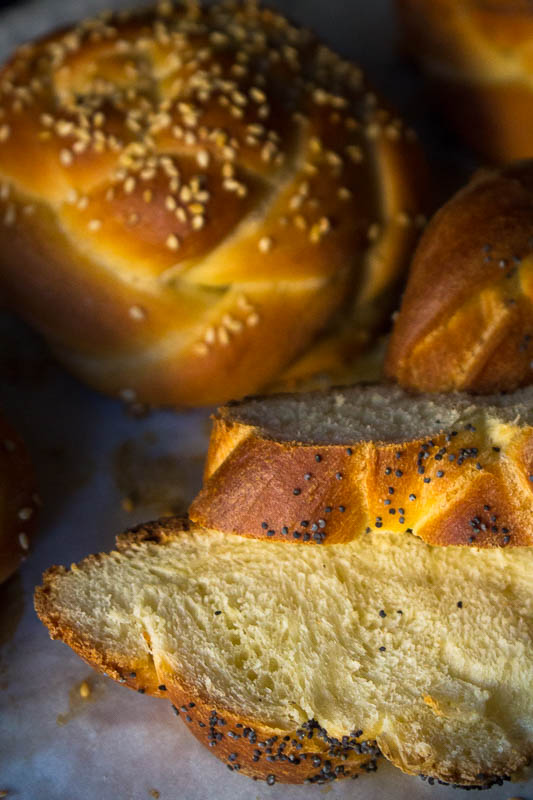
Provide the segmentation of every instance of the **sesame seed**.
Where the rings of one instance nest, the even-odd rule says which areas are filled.
[[[133,176],[129,176],[125,181],[123,185],[124,192],[127,194],[130,194],[134,191],[136,183],[135,179]]]
[[[202,168],[207,168],[210,162],[210,158],[209,153],[205,150],[201,150],[197,153],[196,158],[198,165]]]
[[[260,320],[259,314],[258,316],[257,312],[252,312],[246,319],[246,325],[250,327],[256,327]]]
[[[174,234],[171,234],[167,237],[166,242],[166,247],[171,250],[175,251],[179,248],[180,244],[178,237]]]
[[[264,236],[260,239],[258,243],[258,247],[261,253],[265,253],[269,252],[273,246],[273,238]]]
[[[61,149],[59,156],[60,163],[64,166],[70,166],[73,162],[73,155],[71,151],[67,149]]]
[[[102,224],[101,220],[97,219],[91,219],[88,223],[88,228],[91,232],[95,232],[101,229]]]
[[[25,521],[29,520],[33,515],[34,511],[33,508],[29,507],[24,507],[20,509],[19,508],[18,515],[17,515],[20,520]]]
[[[134,305],[129,308],[128,313],[131,318],[137,321],[145,320],[147,314],[146,310],[142,306]]]
[[[18,537],[18,540],[20,545],[23,550],[27,551],[29,548],[29,540],[27,535],[25,532],[21,532]]]

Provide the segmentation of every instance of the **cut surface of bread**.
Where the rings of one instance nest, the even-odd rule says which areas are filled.
[[[533,549],[492,550],[431,547],[414,536],[372,533],[348,544],[323,548],[292,548],[196,528],[187,531],[180,520],[169,519],[118,539],[118,551],[87,559],[71,569],[51,568],[35,595],[38,614],[56,638],[61,638],[97,667],[105,663],[151,663],[159,684],[181,711],[193,733],[205,742],[230,765],[256,775],[262,768],[286,781],[328,775],[327,754],[310,756],[296,764],[280,757],[279,744],[302,740],[305,748],[325,743],[328,748],[374,739],[385,756],[407,773],[418,773],[465,785],[488,785],[495,776],[509,775],[533,756]],[[249,731],[275,731],[269,750]]]
[[[226,532],[285,541],[334,544],[348,541],[370,529],[385,532],[413,532],[431,544],[471,545],[489,547],[533,545],[533,389],[482,398],[461,394],[416,396],[393,386],[361,386],[320,392],[253,398],[221,408],[215,416],[205,474],[205,485],[191,506],[190,516],[197,523]]]

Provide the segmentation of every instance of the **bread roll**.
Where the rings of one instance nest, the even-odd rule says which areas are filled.
[[[486,787],[517,770],[533,756],[533,600],[532,589],[533,549],[490,550],[431,547],[412,535],[372,533],[358,540],[325,548],[291,547],[281,543],[251,540],[185,525],[178,519],[165,519],[119,537],[115,552],[89,557],[69,570],[59,566],[48,571],[35,596],[36,610],[53,637],[68,643],[83,659],[126,685],[131,685],[131,664],[151,664],[152,682],[173,701],[185,727],[233,770],[268,781],[321,783],[355,775],[362,769],[375,770],[376,747],[400,770],[462,785]]]
[[[396,0],[408,50],[428,76],[435,100],[462,137],[473,147],[492,161],[499,162],[533,156],[533,48],[533,7],[529,0]]]
[[[510,390],[533,383],[533,161],[525,161],[498,170],[481,172],[437,213],[426,230],[415,253],[399,315],[396,320],[386,360],[386,373],[405,387],[422,391],[442,391],[461,390],[484,393]]]
[[[188,512],[193,522],[229,533],[295,544],[330,545],[349,542],[370,532],[415,534],[432,545],[455,545],[486,548],[508,548],[533,545],[533,389],[526,389],[511,395],[477,398],[467,395],[413,395],[393,386],[371,386],[250,399],[221,408],[215,416],[202,489]]]
[[[388,315],[392,296],[416,234],[421,160],[414,136],[367,86],[361,72],[274,11],[258,9],[255,4],[230,2],[201,8],[192,3],[175,7],[165,2],[145,13],[104,15],[20,48],[3,70],[0,85],[0,287],[13,306],[45,336],[56,355],[77,375],[101,391],[157,405],[201,405],[250,393],[276,379],[338,317],[348,322],[355,350]]]
[[[35,492],[35,482],[29,456],[21,439],[4,418],[0,416],[0,583],[4,581],[17,569],[22,559],[27,556],[30,545],[31,536],[34,530],[38,498]]]

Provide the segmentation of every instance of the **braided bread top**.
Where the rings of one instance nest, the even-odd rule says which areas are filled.
[[[310,343],[348,296],[366,324],[365,310],[395,282],[412,240],[417,201],[408,179],[418,156],[414,136],[365,86],[362,72],[278,14],[249,3],[229,2],[203,8],[191,3],[175,6],[166,2],[147,12],[107,14],[20,48],[1,74],[0,91],[0,242],[9,243],[9,254],[0,255],[0,282],[11,301],[48,337],[57,353],[76,371],[99,388],[156,402],[211,402],[263,386]],[[220,388],[231,374],[232,387]]]

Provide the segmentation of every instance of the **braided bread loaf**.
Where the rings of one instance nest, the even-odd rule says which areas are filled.
[[[350,320],[356,345],[388,314],[391,290],[401,273],[415,234],[420,153],[413,136],[366,86],[360,70],[344,61],[280,15],[248,3],[229,2],[208,7],[162,3],[156,9],[136,15],[103,16],[19,49],[1,74],[0,95],[0,287],[16,309],[44,334],[56,354],[72,371],[100,390],[155,404],[207,404],[248,393],[268,384],[310,345],[336,314]]]
[[[530,132],[533,125],[533,60],[532,56],[533,24],[533,4],[527,0],[407,0],[396,0],[409,51],[427,73],[439,104],[463,138],[490,159],[499,162],[533,156],[533,143]]]
[[[464,394],[412,395],[395,386],[376,385],[249,399],[220,408],[216,415],[206,464],[204,485],[188,512],[194,523],[221,531],[274,541],[330,545],[349,542],[366,533],[413,533],[431,545],[456,545],[479,548],[511,548],[533,545],[533,391],[530,387],[512,394],[477,398]]]
[[[506,391],[533,383],[533,161],[517,163],[501,170],[481,172],[437,213],[424,233],[414,258],[400,312],[396,320],[386,360],[386,373],[405,387],[422,391],[441,391],[460,390],[482,392]]]
[[[35,490],[34,478],[29,456],[22,441],[4,418],[0,416],[0,583],[7,579],[16,569],[21,561],[27,554],[34,526],[36,507],[38,500]]]
[[[54,638],[64,641],[88,663],[126,686],[169,697],[186,728],[234,771],[273,782],[320,784],[375,769],[376,748],[404,772],[469,786],[488,787],[528,763],[533,756],[533,603],[531,577],[533,549],[489,550],[433,547],[410,535],[374,532],[356,541],[325,548],[293,547],[205,530],[170,518],[141,527],[119,538],[114,552],[90,556],[69,570],[52,566],[35,592],[35,610]]]

